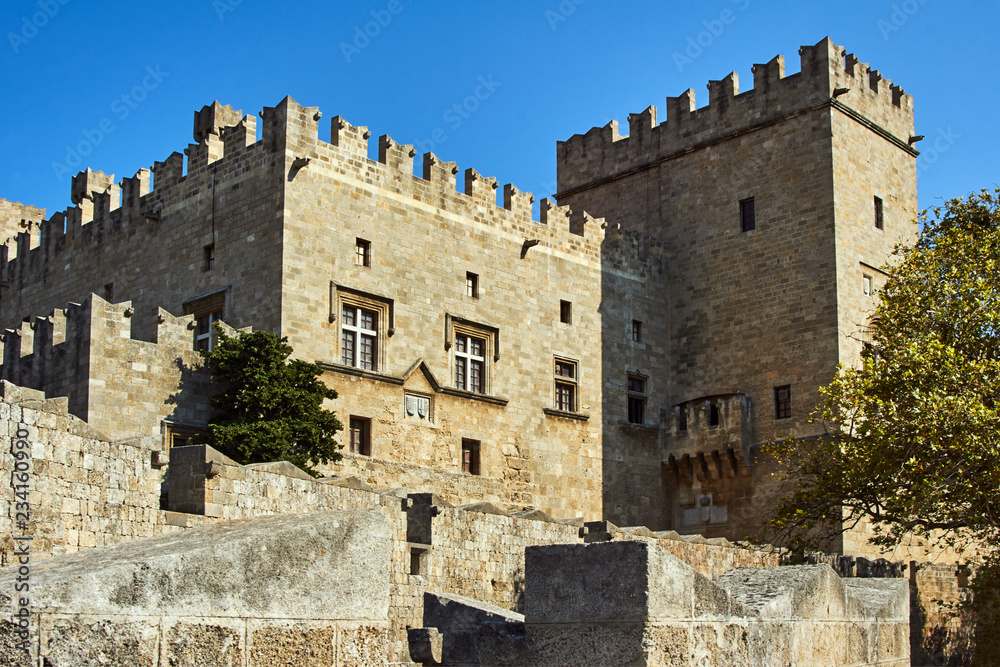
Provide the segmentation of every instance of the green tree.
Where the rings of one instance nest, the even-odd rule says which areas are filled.
[[[920,216],[923,227],[915,246],[897,248],[868,336],[861,368],[842,368],[831,384],[821,389],[822,402],[813,417],[825,425],[826,436],[807,442],[789,440],[771,444],[765,449],[778,460],[781,475],[794,489],[778,506],[770,527],[793,548],[809,547],[868,519],[875,529],[874,544],[889,548],[911,533],[959,547],[969,539],[988,550],[1000,543],[1000,303],[1000,188],[955,199]]]
[[[263,331],[244,332],[229,337],[220,327],[216,326],[217,343],[211,351],[202,353],[210,368],[212,379],[224,385],[226,389],[212,398],[213,416],[209,423],[211,431],[200,439],[244,464],[285,460],[317,476],[313,465],[341,459],[334,436],[342,427],[335,414],[322,408],[322,400],[336,398],[337,394],[318,379],[322,371],[317,365],[300,360],[287,360],[292,351],[285,338]]]

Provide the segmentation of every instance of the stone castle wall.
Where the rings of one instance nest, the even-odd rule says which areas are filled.
[[[694,91],[667,98],[665,122],[658,123],[656,107],[629,116],[629,136],[620,136],[616,122],[558,144],[559,202],[615,221],[664,243],[669,276],[660,303],[670,322],[654,336],[669,348],[669,363],[655,368],[653,381],[666,386],[659,447],[633,447],[606,428],[609,445],[621,448],[621,461],[605,465],[605,518],[739,538],[754,534],[767,508],[773,505],[767,462],[756,460],[755,447],[773,438],[813,436],[822,428],[807,421],[819,398],[816,388],[831,381],[839,362],[854,363],[859,354],[861,333],[882,280],[879,270],[896,242],[913,238],[916,189],[912,98],[855,57],[826,39],[800,49],[801,71],[786,76],[783,56],[754,66],[753,88],[741,93],[736,73],[709,83],[709,105],[696,109]],[[791,414],[778,418],[775,391],[790,386]],[[755,228],[742,231],[741,202],[754,200]],[[882,199],[884,229],[875,229],[874,196]],[[693,521],[703,503],[727,510]],[[728,477],[717,462],[742,454]],[[721,413],[716,426],[706,417],[713,403]],[[668,471],[661,475],[661,462],[674,460]],[[865,295],[862,277],[873,278]]]
[[[164,422],[202,427],[210,417],[209,396],[213,393],[208,374],[198,353],[193,350],[194,316],[175,317],[163,309],[145,317],[135,312],[131,302],[110,303],[93,293],[81,303],[73,303],[6,331],[3,336],[3,364],[0,368],[0,377],[19,385],[43,391],[46,395],[68,397],[69,411],[111,440],[147,435],[163,436]],[[152,329],[152,340],[138,340],[135,332],[144,328]]]

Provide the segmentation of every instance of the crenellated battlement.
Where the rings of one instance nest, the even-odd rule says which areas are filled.
[[[512,184],[504,184],[502,204],[497,202],[498,181],[471,168],[465,170],[462,188],[456,188],[457,165],[430,153],[423,154],[421,175],[414,175],[414,145],[400,143],[388,135],[379,137],[378,160],[368,158],[368,142],[371,134],[365,126],[353,126],[340,116],[332,118],[330,142],[318,138],[320,111],[315,107],[303,107],[288,96],[277,105],[262,110],[262,139],[256,140],[258,119],[215,101],[194,113],[193,136],[197,142],[116,183],[114,176],[87,168],[72,178],[70,198],[73,205],[44,221],[44,211],[0,200],[0,218],[18,218],[19,227],[10,229],[12,240],[0,248],[0,268],[6,280],[33,280],[53,263],[91,256],[116,238],[127,237],[152,249],[166,233],[206,205],[204,194],[221,182],[234,183],[253,177],[277,178],[267,170],[274,152],[285,153],[284,177],[293,184],[299,172],[337,179],[358,179],[421,203],[432,203],[445,211],[531,239],[539,239],[551,247],[598,257],[604,238],[604,221],[579,212],[571,212],[543,202],[538,221],[530,214],[535,198]]]
[[[16,327],[2,332],[3,351],[0,378],[19,385],[43,391],[49,397],[68,396],[70,411],[110,437],[124,437],[157,429],[160,418],[171,416],[184,423],[204,422],[208,415],[208,374],[202,370],[202,360],[192,347],[195,323],[193,315],[176,317],[163,308],[143,314],[136,313],[131,301],[112,303],[92,293],[81,302],[28,318]],[[141,340],[136,331],[152,328],[152,340]],[[127,415],[119,409],[127,403],[132,406]],[[140,319],[151,319],[147,327],[137,325]],[[182,396],[176,394],[181,387],[188,391]]]
[[[914,129],[912,96],[828,38],[824,38],[817,45],[800,47],[801,71],[786,76],[784,57],[779,55],[766,63],[753,65],[753,88],[740,93],[738,73],[732,72],[721,79],[707,82],[709,104],[697,109],[695,91],[688,89],[676,97],[666,97],[666,119],[657,124],[657,110],[655,106],[629,116],[629,135],[620,135],[616,120],[558,143],[557,154],[560,197],[597,180],[616,175],[720,139],[746,132],[795,115],[831,107],[870,126],[902,149],[916,155],[911,139]]]

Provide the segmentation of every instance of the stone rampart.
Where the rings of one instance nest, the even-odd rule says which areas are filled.
[[[66,398],[45,400],[41,393],[2,382],[3,399],[0,403],[0,431],[7,443],[0,451],[0,467],[7,477],[0,486],[0,564],[9,565],[15,547],[14,536],[30,535],[32,559],[40,559],[178,530],[183,527],[208,522],[204,517],[174,514],[160,509],[164,480],[159,439],[151,437],[109,442],[86,423],[67,413]],[[13,442],[18,439],[18,430],[30,446],[31,453],[26,495],[16,496],[15,463]],[[28,503],[26,530],[18,526],[18,502]]]
[[[111,303],[92,293],[80,303],[71,303],[44,316],[36,316],[3,333],[3,364],[0,368],[0,377],[18,385],[43,391],[47,396],[68,398],[69,411],[112,440],[139,435],[160,435],[163,419],[186,425],[205,425],[209,417],[210,379],[200,356],[194,349],[194,316],[175,317],[162,308],[150,313],[137,314],[130,301]],[[137,332],[142,326],[146,319],[152,332],[151,340],[139,340]]]

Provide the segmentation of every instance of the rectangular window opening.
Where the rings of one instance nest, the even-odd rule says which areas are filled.
[[[371,243],[368,241],[360,238],[356,238],[356,249],[355,262],[356,266],[371,267]]]
[[[114,283],[108,283],[104,285],[104,299],[109,302],[113,302],[114,294]]]
[[[678,419],[678,431],[686,431],[688,428],[686,406],[681,406],[679,410]]]
[[[775,387],[774,391],[775,397],[775,419],[785,419],[791,417],[790,385]]]
[[[409,574],[415,576],[423,575],[424,570],[424,561],[427,553],[427,549],[412,547],[410,549],[410,569]]]
[[[883,201],[880,197],[876,196],[874,198],[874,209],[875,227],[880,230],[884,229]]]
[[[555,359],[555,409],[567,412],[573,412],[577,410],[577,363],[567,360]]]
[[[560,300],[560,322],[565,324],[572,325],[572,303],[565,300]]]
[[[371,456],[371,420],[367,418],[352,416],[349,421],[349,434],[350,438],[349,447],[351,453],[366,456]]]
[[[631,334],[633,342],[642,342],[642,322],[638,320],[632,320],[632,327]]]
[[[627,418],[629,423],[639,424],[643,424],[645,420],[646,390],[646,380],[639,376],[630,374],[627,378]]]
[[[203,250],[203,270],[206,272],[213,271],[215,260],[215,245],[213,242],[212,244],[206,245]]]
[[[870,296],[872,292],[872,277],[867,275],[863,275],[863,292],[865,296]]]
[[[377,370],[378,312],[347,304],[342,306],[341,347],[343,365],[372,371]]]
[[[486,340],[463,334],[455,334],[455,385],[457,389],[480,393],[485,393],[485,369],[486,359],[485,354]]]
[[[204,351],[208,352],[212,350],[214,346],[214,337],[213,326],[215,322],[221,320],[221,310],[196,317],[195,342],[195,350]]]
[[[719,409],[717,403],[711,402],[709,406],[709,426],[718,426],[720,422]]]
[[[480,475],[480,440],[462,439],[462,471],[474,475]]]
[[[755,229],[755,199],[753,197],[739,201],[740,210],[741,232],[747,232]]]
[[[466,288],[467,296],[473,298],[479,298],[479,277],[477,273],[467,272],[466,277]]]

